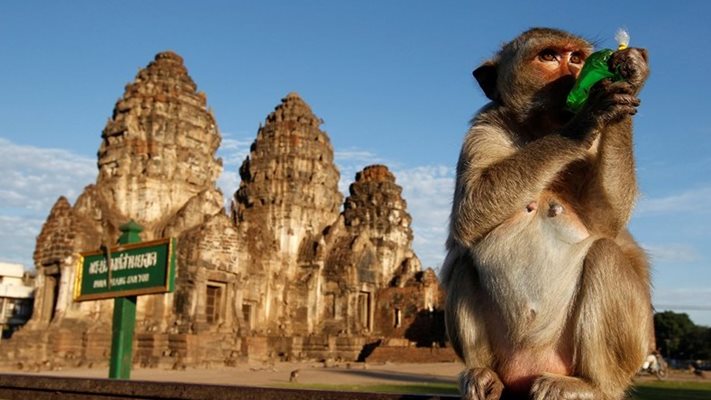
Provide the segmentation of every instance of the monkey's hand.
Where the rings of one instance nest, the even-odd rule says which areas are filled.
[[[611,71],[617,71],[635,90],[635,94],[639,92],[646,80],[649,74],[648,57],[646,49],[634,48],[628,48],[613,53],[608,61],[608,64]]]
[[[635,89],[633,85],[625,81],[613,82],[609,79],[604,79],[592,86],[588,99],[583,107],[564,128],[563,135],[580,141],[584,148],[589,148],[605,127],[632,115],[636,114],[640,101],[635,95]]]
[[[460,390],[463,400],[499,400],[503,391],[504,386],[497,374],[489,368],[471,368],[461,373],[460,380]]]

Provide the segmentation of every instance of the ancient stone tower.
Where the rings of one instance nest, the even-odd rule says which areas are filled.
[[[151,364],[165,354],[182,358],[194,343],[188,336],[197,332],[220,333],[208,323],[219,317],[223,331],[229,331],[231,339],[218,338],[218,342],[239,347],[234,342],[233,326],[237,326],[236,312],[223,311],[225,315],[207,315],[204,310],[207,282],[221,282],[218,288],[235,283],[238,279],[236,258],[239,252],[236,232],[223,208],[224,200],[215,183],[221,171],[221,161],[214,156],[221,139],[213,116],[207,108],[205,95],[200,93],[184,67],[182,58],[173,52],[163,52],[137,74],[118,101],[104,130],[98,154],[98,177],[96,183],[86,187],[73,206],[62,196],[54,206],[38,238],[34,259],[38,277],[35,313],[25,329],[16,336],[17,348],[9,351],[18,354],[29,347],[39,359],[56,357],[75,360],[106,361],[110,336],[110,325],[113,302],[109,300],[74,303],[72,297],[77,253],[98,248],[101,244],[114,245],[118,236],[118,227],[132,218],[144,227],[143,240],[174,236],[180,240],[175,293],[138,297],[136,333],[141,363]],[[175,348],[169,349],[168,333],[183,334],[172,338]],[[231,304],[229,298],[219,300]]]
[[[254,301],[254,305],[246,304],[245,314],[257,309],[253,325],[267,332],[291,335],[308,329],[304,324],[312,326],[314,316],[308,317],[299,304],[309,299],[309,293],[302,291],[296,294],[294,287],[303,270],[296,265],[300,246],[319,234],[337,218],[343,197],[338,190],[339,173],[333,161],[333,150],[328,135],[319,128],[322,122],[296,93],[289,93],[267,117],[264,126],[260,126],[250,152],[240,168],[241,184],[234,196],[232,214],[235,222],[254,258],[250,263],[262,265],[268,276],[262,301]]]
[[[402,188],[395,183],[395,178],[385,165],[373,165],[356,174],[356,181],[350,185],[350,196],[346,199],[344,210],[345,225],[355,234],[367,233],[376,248],[376,256],[384,267],[382,273],[387,277],[391,277],[405,260],[415,259],[411,249],[413,237],[411,226],[412,219],[406,209],[406,202],[402,197]],[[419,266],[413,267],[419,269]]]
[[[300,244],[306,236],[317,234],[336,219],[342,204],[342,196],[338,190],[339,173],[333,161],[333,150],[329,138],[319,127],[322,121],[313,114],[309,106],[295,93],[289,93],[266,119],[264,126],[260,127],[250,153],[240,168],[241,184],[234,197],[233,217],[242,230],[249,231],[251,239],[275,244],[277,252],[289,258],[288,262],[293,264]],[[293,276],[294,270],[283,271]]]
[[[102,141],[98,154],[99,175],[96,183],[105,199],[119,215],[136,219],[144,226],[149,236],[161,236],[161,230],[171,223],[166,218],[173,215],[190,200],[203,192],[204,203],[210,203],[220,209],[219,194],[215,192],[215,182],[222,170],[221,161],[214,157],[221,140],[214,117],[206,108],[206,96],[196,91],[197,87],[188,74],[181,57],[171,51],[158,54],[148,66],[139,72],[134,81],[126,86],[124,95],[116,104],[112,116],[102,133]]]

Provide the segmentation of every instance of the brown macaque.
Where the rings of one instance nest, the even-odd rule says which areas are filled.
[[[621,399],[651,346],[652,327],[649,267],[644,253],[626,229],[637,193],[632,140],[632,118],[640,102],[636,97],[648,75],[647,52],[633,47],[614,53],[609,64],[623,73],[624,81],[603,80],[595,85],[583,109],[574,115],[564,109],[567,95],[593,46],[585,40],[561,30],[534,28],[519,35],[473,73],[490,102],[475,116],[460,153],[447,247],[448,253],[440,275],[447,293],[446,322],[452,346],[467,366],[459,381],[464,399],[498,399],[502,396],[541,399]]]

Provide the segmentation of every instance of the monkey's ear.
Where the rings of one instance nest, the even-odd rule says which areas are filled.
[[[488,98],[494,101],[498,99],[497,92],[497,79],[498,75],[497,70],[497,65],[494,61],[488,60],[473,71],[473,75]]]

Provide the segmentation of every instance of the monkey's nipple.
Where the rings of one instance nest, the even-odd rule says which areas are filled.
[[[549,205],[548,216],[551,217],[555,217],[563,213],[564,209],[564,208],[561,204],[553,202],[552,201]]]
[[[538,205],[536,201],[533,201],[526,206],[526,211],[529,213],[537,210],[538,206]]]

